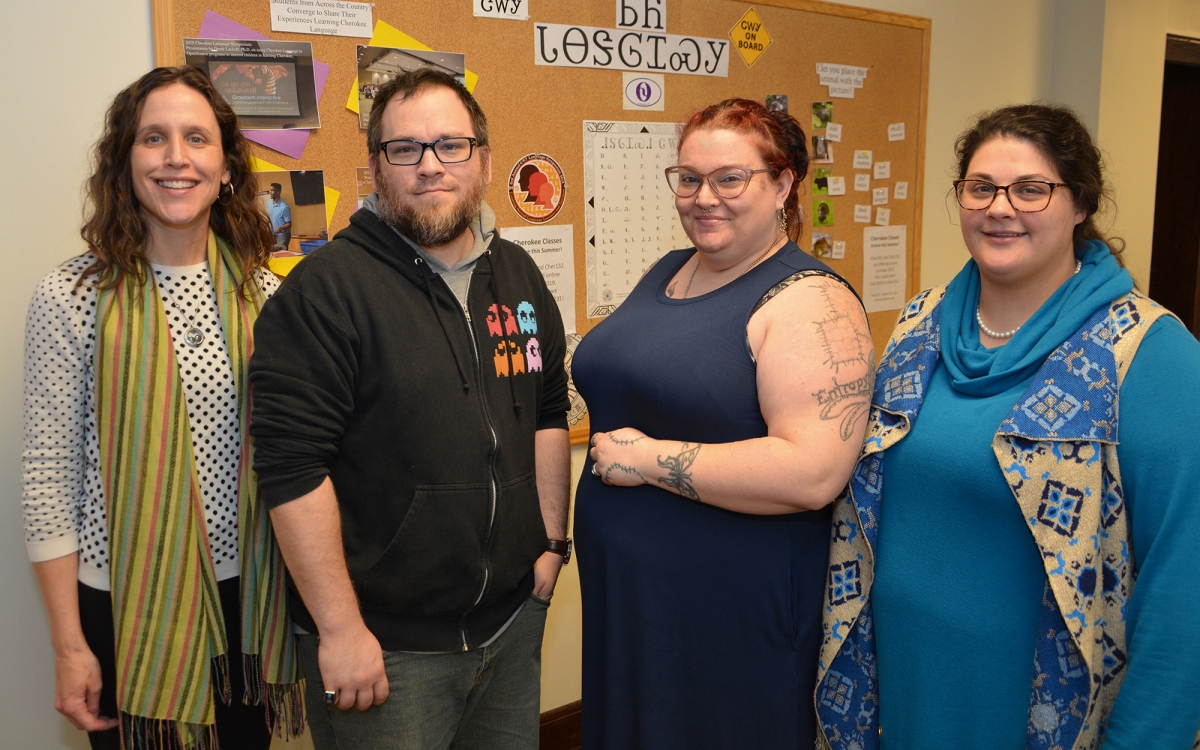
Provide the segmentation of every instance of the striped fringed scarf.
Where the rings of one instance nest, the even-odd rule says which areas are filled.
[[[97,409],[101,469],[106,497],[116,644],[117,696],[125,748],[216,748],[215,697],[228,701],[227,643],[195,465],[184,390],[163,305],[149,273],[142,288],[128,275],[98,295],[96,359]],[[249,302],[238,292],[243,276],[227,244],[209,232],[208,261],[236,384],[242,443],[239,465],[239,547],[242,619],[241,633],[247,702],[266,705],[271,732],[286,737],[300,735],[304,722],[302,692],[286,600],[283,564],[252,469],[247,368],[253,348],[253,324],[264,301],[259,290]]]

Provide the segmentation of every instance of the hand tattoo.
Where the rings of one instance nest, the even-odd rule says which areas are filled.
[[[643,440],[647,436],[642,435],[632,439],[616,439],[610,432],[608,436],[611,442],[617,445],[631,445]]]
[[[614,470],[620,471],[626,474],[637,476],[642,483],[646,485],[647,481],[635,467],[629,466],[614,462],[605,470],[603,480],[608,483]]]
[[[676,456],[657,457],[658,464],[669,472],[667,476],[659,477],[657,481],[667,487],[673,489],[680,495],[700,502],[700,497],[691,483],[692,476],[688,472],[703,444],[697,444],[693,447],[688,442],[682,442],[681,451]]]

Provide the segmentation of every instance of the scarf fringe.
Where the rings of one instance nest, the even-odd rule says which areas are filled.
[[[303,733],[305,726],[304,680],[289,684],[273,684],[266,681],[263,674],[261,656],[254,654],[243,654],[244,684],[244,702],[248,705],[264,705],[267,725],[272,735],[288,740],[299,736]]]
[[[214,671],[214,687],[218,698],[226,706],[230,705],[232,693],[228,659],[228,653],[223,653],[213,658],[212,663]]]
[[[126,750],[220,750],[215,724],[193,724],[131,715],[123,712],[120,714],[121,722],[122,747]]]

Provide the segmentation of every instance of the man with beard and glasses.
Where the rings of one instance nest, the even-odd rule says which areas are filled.
[[[497,236],[494,211],[482,200],[491,175],[486,119],[470,92],[445,73],[423,69],[400,75],[379,89],[368,127],[368,159],[377,194],[371,195],[342,232],[296,267],[258,318],[252,363],[254,463],[287,567],[297,647],[307,674],[306,700],[314,746],[515,750],[538,746],[541,642],[550,595],[571,548],[567,532],[569,454],[564,330],[557,306],[534,262],[523,250]]]

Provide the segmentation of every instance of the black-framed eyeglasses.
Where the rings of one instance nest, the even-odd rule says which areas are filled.
[[[426,149],[432,149],[436,158],[443,164],[461,163],[470,160],[478,139],[471,137],[446,137],[428,143],[405,139],[390,140],[382,143],[380,149],[389,163],[395,166],[410,166],[419,164],[423,158]]]
[[[1045,210],[1049,204],[1055,187],[1070,187],[1065,184],[1046,181],[1020,181],[1001,186],[984,180],[964,179],[953,182],[959,205],[964,209],[976,211],[988,209],[993,203],[1000,191],[1004,191],[1012,208],[1019,212],[1033,213]]]
[[[687,198],[696,194],[705,179],[715,194],[722,198],[733,199],[745,192],[753,175],[760,173],[769,173],[771,169],[750,170],[738,167],[724,167],[702,174],[684,166],[672,166],[664,170],[668,184],[673,193],[682,198]]]

